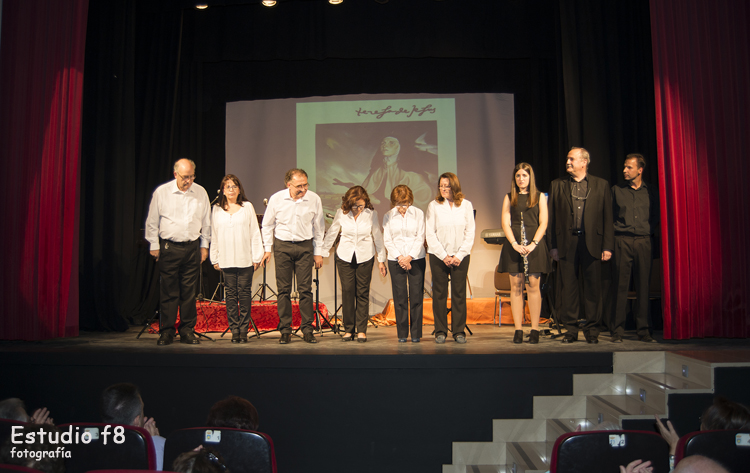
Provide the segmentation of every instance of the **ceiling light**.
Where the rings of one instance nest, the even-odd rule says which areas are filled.
[[[276,5],[276,0],[262,0],[261,4],[264,6],[268,7],[272,7]]]
[[[208,8],[208,4],[204,3],[197,3],[196,5],[195,3],[195,8],[201,10],[207,9]]]
[[[342,0],[329,0],[329,3],[333,5],[341,4],[344,1]]]

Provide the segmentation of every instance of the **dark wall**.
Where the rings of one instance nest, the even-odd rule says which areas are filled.
[[[141,388],[146,416],[154,417],[163,436],[176,429],[202,426],[212,404],[233,393],[251,400],[259,412],[260,428],[274,440],[279,472],[440,472],[442,464],[451,464],[452,441],[492,441],[492,418],[532,418],[533,395],[571,395],[573,373],[611,372],[612,353],[545,355],[477,355],[354,356],[222,355],[103,353],[79,354],[5,354],[0,373],[3,379],[26,379],[22,386],[0,385],[0,399],[14,395],[25,400],[29,409],[48,406],[56,422],[98,421],[98,399],[104,387],[117,382],[133,382]]]

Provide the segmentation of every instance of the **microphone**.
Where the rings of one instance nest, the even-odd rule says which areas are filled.
[[[221,189],[218,189],[217,192],[217,196],[211,201],[210,205],[213,205],[219,198],[221,194]]]

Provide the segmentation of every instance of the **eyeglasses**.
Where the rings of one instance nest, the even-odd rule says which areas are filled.
[[[404,204],[397,204],[396,207],[402,209],[407,209],[412,205],[408,203]]]
[[[239,186],[233,185],[229,186],[225,186],[224,189],[225,191],[229,191],[238,190],[239,188]]]
[[[587,193],[586,193],[585,197],[580,197],[574,194],[573,191],[573,187],[571,187],[571,198],[577,201],[585,201],[589,197],[591,190],[592,189],[588,189]]]
[[[451,189],[451,186],[441,186],[443,185],[439,186],[439,189],[444,190],[442,189],[449,190]]]
[[[182,176],[178,173],[176,173],[179,178],[185,181],[191,181],[195,180],[196,176],[195,174],[188,176]]]
[[[305,183],[305,184],[298,185],[296,186],[292,186],[299,190],[306,189],[309,187],[309,183]]]
[[[353,205],[352,208],[352,210],[361,210],[365,208],[365,205]]]

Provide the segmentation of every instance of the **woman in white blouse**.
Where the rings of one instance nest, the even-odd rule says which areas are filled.
[[[365,189],[361,186],[354,186],[348,190],[342,198],[342,207],[337,211],[332,224],[326,234],[321,251],[323,256],[327,257],[339,233],[341,237],[336,253],[335,262],[337,266],[342,289],[343,320],[344,330],[343,341],[353,341],[356,329],[358,342],[367,342],[366,332],[369,315],[369,293],[373,266],[376,253],[381,276],[385,277],[387,273],[385,251],[377,214]]]
[[[424,275],[426,266],[425,257],[425,223],[424,214],[419,208],[413,207],[414,198],[411,189],[405,185],[397,185],[390,194],[391,210],[385,214],[383,221],[383,234],[384,244],[388,254],[388,265],[390,270],[398,340],[404,344],[410,334],[412,342],[419,342],[422,336],[423,298]]]
[[[454,174],[449,172],[441,175],[438,182],[438,196],[428,206],[426,216],[426,237],[433,283],[433,309],[435,328],[435,341],[440,344],[444,343],[447,335],[447,313],[448,281],[450,276],[451,290],[451,330],[456,343],[466,343],[465,331],[466,321],[466,282],[470,259],[470,252],[474,242],[475,226],[472,203],[463,197],[458,177]]]
[[[229,174],[221,180],[219,201],[212,208],[212,234],[210,248],[210,258],[214,268],[223,272],[226,290],[226,308],[228,323],[232,333],[232,343],[246,343],[251,314],[252,286],[253,275],[262,259],[264,251],[256,213],[253,206],[245,196],[241,182],[236,176]]]

